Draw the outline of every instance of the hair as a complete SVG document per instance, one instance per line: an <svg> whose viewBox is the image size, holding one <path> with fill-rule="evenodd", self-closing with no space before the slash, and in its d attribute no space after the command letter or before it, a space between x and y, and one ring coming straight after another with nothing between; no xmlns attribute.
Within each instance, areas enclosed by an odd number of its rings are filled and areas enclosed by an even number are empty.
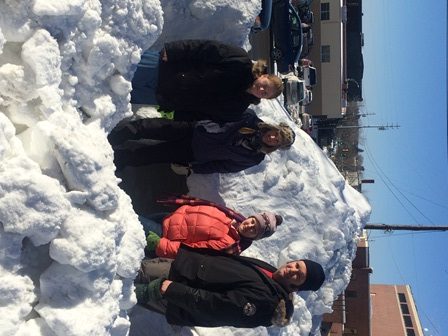
<svg viewBox="0 0 448 336"><path fill-rule="evenodd" d="M283 82L281 78L273 74L268 74L267 77L271 82L274 86L274 92L270 99L276 98L277 97L283 92L284 88Z"/></svg>
<svg viewBox="0 0 448 336"><path fill-rule="evenodd" d="M255 79L256 79L267 73L267 64L266 60L260 59L256 61L255 61L252 66L252 73Z"/></svg>
<svg viewBox="0 0 448 336"><path fill-rule="evenodd" d="M281 123L277 126L269 124L264 122L259 122L258 127L261 132L261 136L270 130L274 130L279 132L281 140L277 146L269 146L263 143L262 142L261 152L268 154L273 152L278 149L289 149L295 140L295 134L293 130L285 123Z"/></svg>
<svg viewBox="0 0 448 336"><path fill-rule="evenodd" d="M267 99L272 99L277 97L282 93L284 89L283 82L281 78L273 74L268 74L267 71L267 64L266 60L261 59L253 63L252 69L252 73L254 77L255 80L264 75L266 75L268 79L274 86L274 92L272 96Z"/></svg>

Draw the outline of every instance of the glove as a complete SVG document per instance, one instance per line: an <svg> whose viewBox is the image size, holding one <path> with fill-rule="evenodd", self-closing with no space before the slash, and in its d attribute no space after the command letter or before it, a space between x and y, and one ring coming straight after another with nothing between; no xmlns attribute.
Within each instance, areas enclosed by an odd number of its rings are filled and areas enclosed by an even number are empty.
<svg viewBox="0 0 448 336"><path fill-rule="evenodd" d="M151 231L150 230L146 238L147 243L146 248L149 251L154 251L158 245L160 241L160 237L155 233Z"/></svg>
<svg viewBox="0 0 448 336"><path fill-rule="evenodd" d="M148 284L135 284L135 291L138 303L143 304L147 303L151 301L157 301L162 299L162 295L160 291L161 286L163 282L167 279L163 277L152 281Z"/></svg>
<svg viewBox="0 0 448 336"><path fill-rule="evenodd" d="M162 295L160 289L162 285L162 283L167 279L163 277L161 278L159 278L152 281L147 285L148 289L148 293L149 301L155 301L160 300L162 299Z"/></svg>
<svg viewBox="0 0 448 336"><path fill-rule="evenodd" d="M148 290L148 284L135 284L135 292L137 300L138 303L141 304L147 303L149 299Z"/></svg>
<svg viewBox="0 0 448 336"><path fill-rule="evenodd" d="M171 166L172 171L176 174L179 175L190 176L192 172L192 170L190 166L186 166L174 163L172 163Z"/></svg>

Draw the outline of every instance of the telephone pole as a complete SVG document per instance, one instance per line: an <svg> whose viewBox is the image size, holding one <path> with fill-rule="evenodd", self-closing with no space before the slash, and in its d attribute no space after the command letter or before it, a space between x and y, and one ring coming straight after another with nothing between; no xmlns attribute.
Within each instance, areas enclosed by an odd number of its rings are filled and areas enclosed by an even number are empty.
<svg viewBox="0 0 448 336"><path fill-rule="evenodd" d="M371 223L373 224L367 224L364 228L364 229L371 230L381 230L387 232L391 232L394 230L416 231L448 231L448 226L423 226L401 225L394 225L375 223Z"/></svg>
<svg viewBox="0 0 448 336"><path fill-rule="evenodd" d="M363 126L359 125L337 125L330 127L331 126L325 127L319 127L319 130L341 129L346 129L355 128L359 129L364 128L376 128L379 130L384 130L398 128L401 126L397 125L367 125Z"/></svg>
<svg viewBox="0 0 448 336"><path fill-rule="evenodd" d="M397 125L368 125L364 126L354 125L349 125L345 126L343 125L339 125L335 127L338 129L351 128L376 128L379 130L384 130L389 129L398 128L401 126Z"/></svg>

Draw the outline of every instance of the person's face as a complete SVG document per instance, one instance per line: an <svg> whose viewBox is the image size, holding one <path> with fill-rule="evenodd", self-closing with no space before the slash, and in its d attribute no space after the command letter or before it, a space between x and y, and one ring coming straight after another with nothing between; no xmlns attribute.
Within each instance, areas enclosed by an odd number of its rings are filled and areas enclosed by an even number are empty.
<svg viewBox="0 0 448 336"><path fill-rule="evenodd" d="M301 285L305 282L307 275L307 271L306 264L301 260L293 261L283 265L274 272L272 278L278 282L288 289L295 290L295 288Z"/></svg>
<svg viewBox="0 0 448 336"><path fill-rule="evenodd" d="M269 99L273 97L274 95L275 89L274 85L269 79L266 75L262 75L255 80L252 86L252 94L258 98L262 98Z"/></svg>
<svg viewBox="0 0 448 336"><path fill-rule="evenodd" d="M262 139L263 143L271 147L278 146L281 142L281 137L278 130L269 130L263 134Z"/></svg>
<svg viewBox="0 0 448 336"><path fill-rule="evenodd" d="M253 239L257 237L260 229L260 226L257 220L253 217L249 217L241 223L238 227L238 231L240 235L244 237L249 239Z"/></svg>

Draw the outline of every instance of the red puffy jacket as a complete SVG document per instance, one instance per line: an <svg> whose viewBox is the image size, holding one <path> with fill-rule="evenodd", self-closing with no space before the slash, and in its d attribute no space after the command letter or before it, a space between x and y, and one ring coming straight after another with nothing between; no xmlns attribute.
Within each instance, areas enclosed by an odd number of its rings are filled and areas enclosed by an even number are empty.
<svg viewBox="0 0 448 336"><path fill-rule="evenodd" d="M162 237L156 249L156 254L160 257L175 258L181 243L185 244L194 248L209 248L217 250L221 250L231 246L240 240L240 236L232 224L232 219L226 216L224 212L212 206L203 205L197 206L184 205L180 207L163 220L163 232Z"/></svg>

